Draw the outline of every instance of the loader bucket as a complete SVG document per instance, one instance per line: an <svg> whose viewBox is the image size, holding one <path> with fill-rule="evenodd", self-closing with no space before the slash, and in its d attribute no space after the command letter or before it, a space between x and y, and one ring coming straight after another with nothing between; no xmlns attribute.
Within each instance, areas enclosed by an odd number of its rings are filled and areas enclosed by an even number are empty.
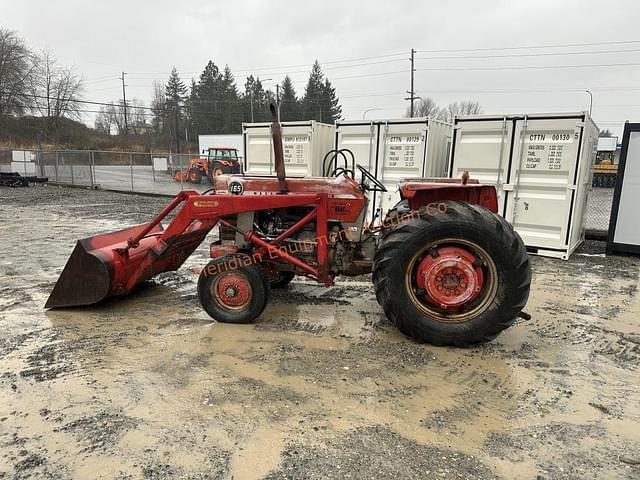
<svg viewBox="0 0 640 480"><path fill-rule="evenodd" d="M112 294L115 286L112 281L117 278L116 271L120 265L119 256L113 249L126 246L127 239L133 237L143 229L148 224L144 224L118 231L86 238L78 241L46 303L44 308L53 308L96 304ZM157 233L162 232L162 227L159 225L150 232Z"/></svg>

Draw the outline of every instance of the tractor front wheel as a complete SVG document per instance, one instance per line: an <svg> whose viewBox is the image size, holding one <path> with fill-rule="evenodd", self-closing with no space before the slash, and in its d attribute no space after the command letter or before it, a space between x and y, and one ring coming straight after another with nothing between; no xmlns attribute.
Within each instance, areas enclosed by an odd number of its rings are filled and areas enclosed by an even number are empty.
<svg viewBox="0 0 640 480"><path fill-rule="evenodd" d="M196 167L194 167L189 170L188 174L188 178L189 182L196 184L200 184L202 179L202 173L200 169Z"/></svg>
<svg viewBox="0 0 640 480"><path fill-rule="evenodd" d="M410 216L385 233L379 244L373 267L373 279L378 301L391 321L404 333L418 340L435 344L463 346L490 341L513 323L517 315L524 307L528 298L531 278L531 270L526 249L520 237L503 218L479 206L457 201L445 201L428 215Z"/></svg>
<svg viewBox="0 0 640 480"><path fill-rule="evenodd" d="M234 323L241 324L253 322L263 311L267 304L270 288L260 265L253 263L251 257L244 255L229 255L214 259L202 270L198 283L198 296L201 304L207 313L214 319L223 323Z"/></svg>

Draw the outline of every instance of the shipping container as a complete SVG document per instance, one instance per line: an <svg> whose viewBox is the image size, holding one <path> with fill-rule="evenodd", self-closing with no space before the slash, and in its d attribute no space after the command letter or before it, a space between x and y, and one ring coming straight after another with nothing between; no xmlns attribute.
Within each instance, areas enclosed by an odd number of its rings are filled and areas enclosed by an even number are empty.
<svg viewBox="0 0 640 480"><path fill-rule="evenodd" d="M243 138L242 134L213 134L209 135L198 135L199 145L199 153L201 154L206 153L207 149L211 147L223 147L234 148L238 150L238 155L244 158L244 151Z"/></svg>
<svg viewBox="0 0 640 480"><path fill-rule="evenodd" d="M498 195L499 211L514 227L522 237L530 253L566 259L584 239L583 219L588 192L591 184L591 168L595 161L599 129L587 113L575 113L516 115L495 116L491 115L460 116L454 120L453 139L449 165L449 175L456 179L466 171L481 183L495 185Z"/></svg>
<svg viewBox="0 0 640 480"><path fill-rule="evenodd" d="M287 175L293 177L320 176L322 172L322 161L327 152L333 149L335 126L314 121L299 121L297 122L282 122L282 134L285 164ZM243 126L244 170L246 174L257 175L275 175L275 167L270 123L245 123Z"/></svg>
<svg viewBox="0 0 640 480"><path fill-rule="evenodd" d="M384 212L395 205L400 199L398 185L401 180L407 178L445 177L449 150L451 142L451 125L441 121L422 117L391 120L359 121L344 121L336 123L336 133L335 148L340 149L346 148L353 152L356 163L366 168L379 180L384 184L388 191L383 193L375 192L370 198L369 219L377 212Z"/></svg>
<svg viewBox="0 0 640 480"><path fill-rule="evenodd" d="M15 162L13 161L8 163L0 163L0 172L7 173L12 173L10 172L18 173L22 176L32 176L36 175L36 163L28 161L26 162L21 161Z"/></svg>
<svg viewBox="0 0 640 480"><path fill-rule="evenodd" d="M36 160L36 152L25 150L12 150L12 162L31 162Z"/></svg>
<svg viewBox="0 0 640 480"><path fill-rule="evenodd" d="M640 203L640 123L625 123L619 167L614 193L607 242L607 254L627 254L640 255L640 222L638 222L638 213L636 209Z"/></svg>

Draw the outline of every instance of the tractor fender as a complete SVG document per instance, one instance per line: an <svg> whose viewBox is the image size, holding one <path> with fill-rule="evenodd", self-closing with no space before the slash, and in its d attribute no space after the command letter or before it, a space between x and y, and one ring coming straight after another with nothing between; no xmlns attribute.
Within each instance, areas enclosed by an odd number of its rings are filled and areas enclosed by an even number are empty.
<svg viewBox="0 0 640 480"><path fill-rule="evenodd" d="M498 206L496 190L494 186L479 184L477 180L469 180L465 183L461 183L459 179L431 179L427 181L406 181L401 183L399 187L401 198L407 200L411 210L416 210L422 207L430 204L448 200L456 200L478 205L496 213L498 212Z"/></svg>

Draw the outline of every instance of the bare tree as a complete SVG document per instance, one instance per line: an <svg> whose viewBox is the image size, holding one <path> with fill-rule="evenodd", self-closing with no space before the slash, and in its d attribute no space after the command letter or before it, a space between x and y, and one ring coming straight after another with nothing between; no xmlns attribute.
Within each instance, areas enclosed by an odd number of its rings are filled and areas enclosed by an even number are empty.
<svg viewBox="0 0 640 480"><path fill-rule="evenodd" d="M48 119L49 127L56 126L59 119L63 117L79 119L81 115L80 111L83 86L83 79L75 73L72 68L59 66L53 54L45 49L39 56L32 80L31 85L33 100L33 110Z"/></svg>
<svg viewBox="0 0 640 480"><path fill-rule="evenodd" d="M14 31L0 28L0 118L10 115L22 113L28 106L28 80L34 68L33 55L19 36Z"/></svg>
<svg viewBox="0 0 640 480"><path fill-rule="evenodd" d="M116 127L115 118L115 108L113 104L107 105L101 107L99 112L96 117L94 127L95 125L95 129L107 135L111 135L113 128Z"/></svg>
<svg viewBox="0 0 640 480"><path fill-rule="evenodd" d="M116 102L111 102L101 108L96 118L95 124L95 128L108 135L112 132L114 126L119 136L125 134L124 108L122 98ZM131 100L127 100L127 113L129 130L134 133L147 127L146 119L143 102L135 98Z"/></svg>
<svg viewBox="0 0 640 480"><path fill-rule="evenodd" d="M449 103L446 108L442 110L440 118L449 122L452 122L456 116L463 115L474 115L483 113L483 109L478 101L466 100L465 101Z"/></svg>
<svg viewBox="0 0 640 480"><path fill-rule="evenodd" d="M478 101L469 100L465 100L460 102L459 107L459 115L475 115L483 113L483 109Z"/></svg>
<svg viewBox="0 0 640 480"><path fill-rule="evenodd" d="M153 97L151 101L151 107L153 114L152 127L156 133L160 133L164 130L166 113L166 104L167 104L164 85L159 82L155 81L153 83Z"/></svg>
<svg viewBox="0 0 640 480"><path fill-rule="evenodd" d="M431 97L426 97L424 98L420 98L417 103L414 107L414 117L439 117L441 113L441 109ZM410 117L410 108L411 107L407 108L406 117Z"/></svg>

